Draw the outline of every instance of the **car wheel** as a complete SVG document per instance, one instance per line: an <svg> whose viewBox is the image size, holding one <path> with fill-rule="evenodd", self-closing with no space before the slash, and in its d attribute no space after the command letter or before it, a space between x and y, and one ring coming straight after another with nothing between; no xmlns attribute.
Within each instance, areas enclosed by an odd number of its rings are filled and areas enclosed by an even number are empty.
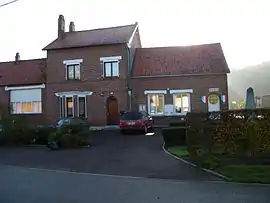
<svg viewBox="0 0 270 203"><path fill-rule="evenodd" d="M124 135L126 134L126 131L125 130L121 130L121 134Z"/></svg>

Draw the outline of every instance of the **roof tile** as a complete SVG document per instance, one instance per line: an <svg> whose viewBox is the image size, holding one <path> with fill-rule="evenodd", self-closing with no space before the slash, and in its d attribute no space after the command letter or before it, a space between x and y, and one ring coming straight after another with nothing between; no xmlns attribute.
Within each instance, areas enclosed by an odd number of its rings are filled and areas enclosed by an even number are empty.
<svg viewBox="0 0 270 203"><path fill-rule="evenodd" d="M134 23L136 24L121 26L113 27L96 29L92 30L80 31L69 32L65 32L65 36L64 39L59 38L55 40L44 48L42 49L45 50L59 49L68 48L83 47L88 46L105 45L112 44L116 44L127 43L132 35L138 23Z"/></svg>
<svg viewBox="0 0 270 203"><path fill-rule="evenodd" d="M0 86L7 85L26 85L42 83L44 82L43 74L42 73L45 68L46 64L46 59L34 59L32 60L21 60L16 64L14 61L10 62L1 62L0 65Z"/></svg>
<svg viewBox="0 0 270 203"><path fill-rule="evenodd" d="M175 47L167 47L145 48L140 48L136 50L135 60L134 61L133 76L165 75L184 74L190 74L213 73L228 73L230 72L221 46L218 42L214 44L209 44L189 46Z"/></svg>

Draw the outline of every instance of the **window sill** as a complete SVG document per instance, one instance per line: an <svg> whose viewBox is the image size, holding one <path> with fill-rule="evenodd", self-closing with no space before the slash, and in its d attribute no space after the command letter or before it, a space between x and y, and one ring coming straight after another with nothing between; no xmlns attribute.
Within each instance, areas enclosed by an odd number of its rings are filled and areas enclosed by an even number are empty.
<svg viewBox="0 0 270 203"><path fill-rule="evenodd" d="M114 79L119 79L121 77L119 76L113 76L109 77L103 76L103 78L102 76L103 80L109 79L113 80Z"/></svg>
<svg viewBox="0 0 270 203"><path fill-rule="evenodd" d="M42 112L40 113L28 112L24 112L26 113L11 113L11 115L38 115L42 114Z"/></svg>
<svg viewBox="0 0 270 203"><path fill-rule="evenodd" d="M80 79L66 79L66 81L83 81Z"/></svg>

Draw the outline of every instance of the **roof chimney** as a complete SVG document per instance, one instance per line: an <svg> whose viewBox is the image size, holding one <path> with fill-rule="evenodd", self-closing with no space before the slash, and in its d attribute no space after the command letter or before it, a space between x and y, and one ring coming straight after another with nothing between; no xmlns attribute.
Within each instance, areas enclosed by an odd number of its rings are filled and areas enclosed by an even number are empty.
<svg viewBox="0 0 270 203"><path fill-rule="evenodd" d="M20 60L20 54L17 52L15 56L15 63L17 64Z"/></svg>
<svg viewBox="0 0 270 203"><path fill-rule="evenodd" d="M71 21L69 25L69 32L74 32L75 30L75 25L73 21Z"/></svg>
<svg viewBox="0 0 270 203"><path fill-rule="evenodd" d="M65 30L65 20L63 15L59 15L58 22L58 38L62 38L63 39L64 38Z"/></svg>

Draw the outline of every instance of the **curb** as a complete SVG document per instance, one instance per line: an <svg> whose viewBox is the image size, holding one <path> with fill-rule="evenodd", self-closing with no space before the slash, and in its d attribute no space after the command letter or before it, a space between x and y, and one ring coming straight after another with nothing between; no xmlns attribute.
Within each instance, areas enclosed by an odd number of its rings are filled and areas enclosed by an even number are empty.
<svg viewBox="0 0 270 203"><path fill-rule="evenodd" d="M179 160L185 163L194 167L197 167L206 172L211 173L211 174L223 179L227 181L231 181L231 179L219 173L212 170L199 167L195 164L189 161L183 159L173 154L167 150L165 148L165 143L163 143L162 146L163 151L167 154L178 160Z"/></svg>

